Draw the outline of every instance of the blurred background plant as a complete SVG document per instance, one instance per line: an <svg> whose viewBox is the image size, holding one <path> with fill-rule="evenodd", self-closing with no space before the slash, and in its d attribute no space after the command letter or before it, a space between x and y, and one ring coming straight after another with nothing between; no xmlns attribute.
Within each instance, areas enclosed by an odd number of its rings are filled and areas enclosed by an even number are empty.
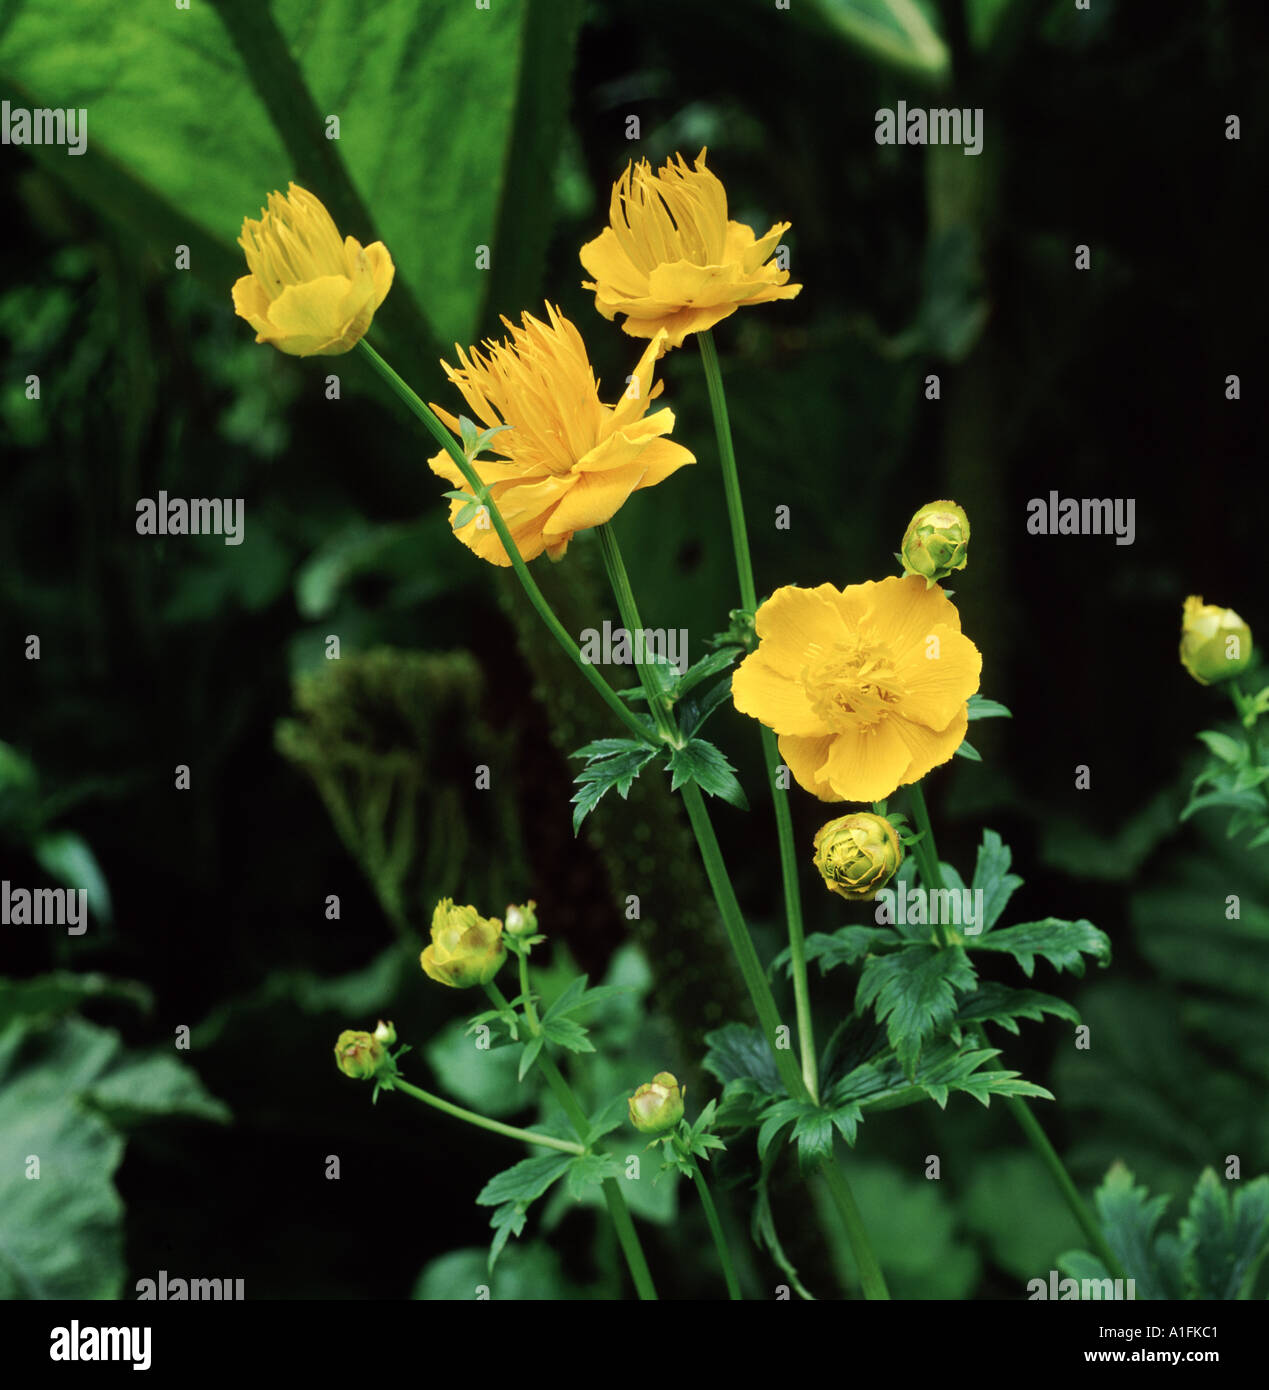
<svg viewBox="0 0 1269 1390"><path fill-rule="evenodd" d="M1206 809L1178 825L1213 706L1174 660L1181 601L1191 591L1236 608L1261 633L1258 511L1247 495L1267 441L1249 382L1261 329L1246 296L1260 248L1244 194L1264 160L1269 15L1223 0L1175 8L1021 0L748 0L647 5L518 0L483 11L402 0L226 0L186 11L12 0L0 9L0 95L19 106L87 106L89 150L9 146L0 167L11 235L4 249L0 610L0 877L90 890L88 934L0 928L0 1137L11 1176L31 1152L57 1154L84 1193L10 1178L0 1190L0 1293L118 1292L159 1269L245 1278L250 1297L469 1296L487 1215L466 1200L421 1204L462 1145L474 1192L507 1158L503 1142L365 1103L329 1066L328 1036L389 1014L454 1098L521 1117L513 1083L456 1041L457 1003L422 987L417 959L433 897L447 891L492 912L533 895L576 966L644 982L604 1055L609 1090L669 1068L703 1101L702 1037L745 1011L684 825L656 778L570 834L568 750L608 730L587 692L540 639L517 593L453 542L419 436L358 359L296 362L258 348L229 305L241 220L292 177L319 192L343 228L390 245L400 276L373 336L425 398L455 405L435 360L548 297L578 323L610 392L638 347L595 314L577 260L627 159L708 149L742 222L784 219L799 300L754 311L719 328L761 591L882 576L915 505L952 496L972 518L975 548L956 600L984 659L983 690L1015 711L974 735L983 763L957 762L932 785L944 858L970 863L984 816L1014 848L1023 913L1090 917L1113 937L1115 968L1073 992L1094 1044L1077 1052L1062 1021L1027 1026L1004 1060L1059 1096L1045 1123L1088 1191L1116 1158L1180 1210L1203 1167L1261 1169L1268 1139L1269 870ZM869 1120L850 1170L897 1297L1018 1297L1079 1235L1001 1111L953 1099L946 1117L909 1109ZM687 351L665 359L666 399L701 463L674 478L672 505L632 503L616 522L650 626L688 627L694 657L737 601L701 367ZM563 1200L503 1255L493 1295L605 1297L620 1285L602 1223ZM666 1177L641 1208L663 1297L716 1290L703 1224ZM724 848L767 955L778 947L779 882L760 799L717 817ZM137 536L135 505L158 493L245 498L245 543ZM874 111L898 102L985 109L984 152L876 145ZM1050 493L1136 498L1137 540L1028 535L1025 503ZM574 633L606 617L595 546L581 536L562 567L535 570ZM770 1210L786 1259L821 1297L852 1274L781 1214L789 1192L774 1173ZM807 854L808 931L841 926L840 900L813 892L809 848L823 808L799 796L793 810ZM752 738L721 716L711 728L748 786L761 775ZM787 1278L764 1250L740 1277L758 1290ZM368 1226L362 1194L368 1181L402 1217ZM720 1192L726 1220L748 1222L753 1194Z"/></svg>

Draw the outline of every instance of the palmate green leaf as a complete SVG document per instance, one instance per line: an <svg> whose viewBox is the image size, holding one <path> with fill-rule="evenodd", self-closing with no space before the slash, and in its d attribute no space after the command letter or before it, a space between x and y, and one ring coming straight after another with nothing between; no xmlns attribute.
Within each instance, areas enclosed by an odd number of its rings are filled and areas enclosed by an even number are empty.
<svg viewBox="0 0 1269 1390"><path fill-rule="evenodd" d="M756 1027L733 1022L706 1035L707 1052L703 1062L703 1067L724 1084L741 1079L752 1080L760 1090L768 1094L783 1095L784 1089L770 1044Z"/></svg>
<svg viewBox="0 0 1269 1390"><path fill-rule="evenodd" d="M984 829L982 841L979 848L971 887L974 892L982 891L983 921L979 925L982 932L990 931L1002 914L1011 896L1024 883L1020 877L1009 872L1011 861L1011 851L994 830Z"/></svg>
<svg viewBox="0 0 1269 1390"><path fill-rule="evenodd" d="M772 1101L763 1112L757 1138L757 1150L759 1158L763 1158L785 1128L802 1120L804 1116L822 1115L823 1111L811 1101L784 1097Z"/></svg>
<svg viewBox="0 0 1269 1390"><path fill-rule="evenodd" d="M620 1094L599 1108L588 1120L588 1128L585 1142L588 1147L593 1146L598 1139L620 1127L626 1122L628 1115L628 1097Z"/></svg>
<svg viewBox="0 0 1269 1390"><path fill-rule="evenodd" d="M870 1014L861 1016L851 1013L842 1020L829 1036L821 1055L819 1069L821 1090L825 1093L843 1076L855 1068L874 1058L886 1049L885 1030Z"/></svg>
<svg viewBox="0 0 1269 1390"><path fill-rule="evenodd" d="M794 1124L792 1139L797 1144L799 1167L804 1174L812 1171L827 1158L831 1157L833 1145L835 1117L817 1107L813 1112L807 1111L798 1116Z"/></svg>
<svg viewBox="0 0 1269 1390"><path fill-rule="evenodd" d="M1183 1272L1192 1298L1230 1300L1248 1296L1246 1287L1260 1261L1269 1250L1269 1177L1262 1176L1247 1184L1233 1184L1229 1190L1223 1187L1213 1168L1204 1169L1193 1191L1187 1214L1180 1222L1179 1235L1183 1258Z"/></svg>
<svg viewBox="0 0 1269 1390"><path fill-rule="evenodd" d="M822 976L838 966L854 964L869 955L899 949L904 942L891 927L846 926L831 934L813 933L805 940L806 961L818 960ZM791 954L787 949L779 954L772 963L771 970L784 965L792 974Z"/></svg>
<svg viewBox="0 0 1269 1390"><path fill-rule="evenodd" d="M955 1024L996 1023L1016 1035L1019 1031L1017 1020L1022 1017L1040 1022L1046 1013L1079 1024L1079 1011L1062 999L1035 991L1012 988L996 982L982 982L974 993L962 999L956 1013Z"/></svg>
<svg viewBox="0 0 1269 1390"><path fill-rule="evenodd" d="M873 928L860 926L849 926L832 933L813 933L805 939L806 961L819 960L822 977L837 966L854 964L870 953L883 954L887 949L897 950L904 944L903 939L890 927ZM792 973L792 951L786 947L773 958L767 969L768 978L772 978L782 968L791 979Z"/></svg>
<svg viewBox="0 0 1269 1390"><path fill-rule="evenodd" d="M989 935L967 939L966 944L969 949L1007 952L1015 957L1029 979L1033 974L1037 955L1047 960L1059 971L1068 970L1081 977L1085 969L1084 955L1089 955L1103 968L1111 962L1111 946L1107 935L1085 919L1069 921L1052 917L995 931Z"/></svg>
<svg viewBox="0 0 1269 1390"><path fill-rule="evenodd" d="M633 992L632 987L620 985L603 985L587 989L588 976L584 974L573 979L567 987L556 999L543 1016L544 1023L584 1010L608 999L627 995Z"/></svg>
<svg viewBox="0 0 1269 1390"><path fill-rule="evenodd" d="M1046 1089L1020 1080L1017 1071L985 1068L999 1053L998 1049L968 1049L944 1040L923 1052L915 1076L909 1078L897 1058L891 1052L855 1067L832 1086L825 1099L826 1108L844 1107L855 1101L864 1114L905 1107L927 1098L944 1108L952 1091L962 1091L987 1105L992 1094L1024 1095L1047 1099L1054 1098Z"/></svg>
<svg viewBox="0 0 1269 1390"><path fill-rule="evenodd" d="M561 1153L549 1153L523 1160L493 1177L476 1197L477 1204L496 1208L490 1223L495 1232L487 1266L491 1272L508 1238L523 1232L528 1207L540 1197L568 1170L576 1155Z"/></svg>
<svg viewBox="0 0 1269 1390"><path fill-rule="evenodd" d="M759 1127L764 1109L771 1097L769 1092L750 1077L739 1077L725 1083L715 1119L716 1125L721 1128L733 1128L742 1132Z"/></svg>
<svg viewBox="0 0 1269 1390"><path fill-rule="evenodd" d="M730 673L704 692L689 696L677 707L681 732L690 738L704 725L712 713L730 698L732 686L732 677Z"/></svg>
<svg viewBox="0 0 1269 1390"><path fill-rule="evenodd" d="M571 1018L564 1017L554 1019L549 1022L543 1022L541 1036L572 1052L579 1053L590 1053L595 1051L594 1045L589 1041L587 1029Z"/></svg>
<svg viewBox="0 0 1269 1390"><path fill-rule="evenodd" d="M573 829L576 836L584 820L608 791L615 786L623 800L627 797L634 780L658 750L635 739L605 738L591 742L576 751L570 756L587 760L586 766L577 775L578 790L571 799L574 804Z"/></svg>
<svg viewBox="0 0 1269 1390"><path fill-rule="evenodd" d="M739 648L724 649L711 653L690 666L678 681L673 692L676 700L681 699L701 683L726 670L734 663L740 654Z"/></svg>
<svg viewBox="0 0 1269 1390"><path fill-rule="evenodd" d="M576 1200L582 1200L588 1188L602 1184L606 1179L620 1177L625 1169L620 1159L614 1154L602 1152L575 1156L571 1161L567 1170L566 1185L569 1194Z"/></svg>
<svg viewBox="0 0 1269 1390"><path fill-rule="evenodd" d="M693 782L710 795L716 796L743 810L748 810L748 802L732 767L722 753L713 745L701 739L692 738L684 747L671 749L668 767L672 775L671 790L677 790L686 783Z"/></svg>
<svg viewBox="0 0 1269 1390"><path fill-rule="evenodd" d="M875 1004L877 1016L886 1026L891 1046L910 1077L914 1072L924 1042L933 1035L945 1031L956 1015L957 995L973 988L978 976L964 951L958 947L940 948L934 945L912 944L893 954L869 958L862 972L857 995L857 1006L863 1009Z"/></svg>

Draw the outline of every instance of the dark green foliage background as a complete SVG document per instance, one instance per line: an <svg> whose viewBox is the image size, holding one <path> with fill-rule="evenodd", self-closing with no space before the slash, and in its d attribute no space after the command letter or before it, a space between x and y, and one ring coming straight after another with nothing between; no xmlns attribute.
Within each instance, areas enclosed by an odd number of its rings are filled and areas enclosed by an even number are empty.
<svg viewBox="0 0 1269 1390"><path fill-rule="evenodd" d="M619 905L639 892L661 1010L615 1025L609 1095L672 1065L702 1102L715 1084L698 1070L702 1032L744 1012L678 811L650 777L571 840L567 750L608 729L529 623L508 575L481 564L450 537L426 444L356 356L299 362L258 346L229 303L241 220L293 177L325 199L346 233L388 241L400 275L371 336L427 399L456 406L435 359L550 298L577 322L613 398L640 347L593 311L576 252L604 223L609 185L629 159L708 149L736 217L758 228L786 218L797 301L743 311L718 328L761 592L883 577L914 507L954 496L974 522L969 567L954 584L964 627L984 653L983 691L1015 712L974 732L984 763L957 762L928 779L942 857L968 870L985 823L1014 847L1019 917L1089 917L1112 936L1114 967L1080 983L1036 977L1081 1007L1095 1046L1076 1053L1067 1023L1028 1024L1003 1059L1059 1096L1038 1112L1086 1190L1116 1157L1180 1206L1201 1169L1237 1153L1248 1178L1269 1166L1269 866L1223 840L1219 813L1176 828L1203 727L1217 727L1228 707L1176 663L1180 603L1189 592L1235 608L1264 636L1263 228L1248 204L1266 162L1267 17L1254 5L998 0L919 5L951 52L943 85L848 39L881 1L598 3L496 0L488 13L457 4L296 0L175 7L0 3L0 94L17 104L89 107L89 153L4 147L0 561L0 737L38 768L38 789L0 782L0 867L15 885L51 882L35 857L42 834L70 831L92 850L113 904L84 937L2 927L0 976L15 982L56 970L141 982L144 992L73 988L33 1001L0 985L0 1013L45 1061L46 1103L92 1110L84 1165L118 1161L115 1234L88 1234L81 1288L124 1295L156 1272L245 1278L249 1297L407 1297L430 1260L421 1296L469 1297L487 1224L472 1199L509 1148L390 1096L376 1107L330 1065L335 1033L387 1014L418 1045L471 1005L424 982L412 960L440 892L499 913L507 896L535 897L551 940L598 978L629 934ZM1003 1112L956 1100L870 1119L851 1166L857 1192L898 1296L1015 1298L1079 1237ZM274 739L333 631L347 659L382 646L451 655L403 693L350 696L317 759L353 741L356 767L404 746L420 775L418 848L403 901L408 953L302 767ZM694 657L738 601L703 376L692 346L663 359L666 399L699 463L624 508L617 524L646 622L690 629ZM151 1058L186 1024L201 1084L127 1115L58 1073L85 1018ZM710 727L750 790L751 813L716 805L716 825L766 954L779 949L779 877L752 727L725 710ZM505 1256L494 1296L615 1296L615 1256L586 1212ZM873 111L898 102L985 108L984 154L877 146ZM246 544L138 537L134 505L157 494L246 498ZM1025 503L1049 494L1136 498L1136 541L1028 535ZM694 1203L678 1228L647 1227L662 1296L718 1296ZM611 614L592 540L582 536L547 583L574 632ZM831 1297L834 1275L791 1181L776 1181L777 1224L802 1277ZM806 875L808 931L857 922ZM814 985L825 1038L850 996L833 976ZM795 795L798 841L807 849L825 808ZM470 787L474 762L493 763L498 812ZM781 1281L763 1254L741 1273L756 1294ZM740 1231L750 1200L742 1186L728 1200ZM1092 247L1092 271L1073 269L1076 243Z"/></svg>

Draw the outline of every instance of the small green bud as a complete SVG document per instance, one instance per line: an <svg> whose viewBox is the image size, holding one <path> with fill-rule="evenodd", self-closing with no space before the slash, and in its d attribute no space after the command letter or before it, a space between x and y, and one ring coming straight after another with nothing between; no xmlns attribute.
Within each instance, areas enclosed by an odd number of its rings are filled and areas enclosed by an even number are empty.
<svg viewBox="0 0 1269 1390"><path fill-rule="evenodd" d="M670 1128L677 1124L684 1114L685 1087L681 1087L672 1073L664 1072L655 1076L652 1082L639 1086L628 1103L630 1121L634 1127L642 1132L653 1134Z"/></svg>
<svg viewBox="0 0 1269 1390"><path fill-rule="evenodd" d="M830 890L851 901L870 901L900 867L904 856L897 831L885 817L869 812L858 812L834 819L821 827L814 839L814 864Z"/></svg>
<svg viewBox="0 0 1269 1390"><path fill-rule="evenodd" d="M338 1067L348 1077L359 1080L371 1079L380 1069L386 1059L383 1045L377 1036L364 1031L346 1030L340 1034L334 1049Z"/></svg>
<svg viewBox="0 0 1269 1390"><path fill-rule="evenodd" d="M1179 651L1181 662L1197 682L1206 685L1236 676L1248 666L1252 658L1252 636L1249 626L1232 610L1205 604L1200 597L1192 595L1186 598L1183 608L1182 633Z"/></svg>
<svg viewBox="0 0 1269 1390"><path fill-rule="evenodd" d="M530 900L524 905L509 905L505 912L504 928L507 933L517 937L525 937L533 935L538 931L538 925L535 913L536 900Z"/></svg>
<svg viewBox="0 0 1269 1390"><path fill-rule="evenodd" d="M397 1035L394 1025L390 1022L386 1023L380 1020L373 1036L384 1048L389 1048L395 1045L397 1041Z"/></svg>
<svg viewBox="0 0 1269 1390"><path fill-rule="evenodd" d="M927 589L956 571L966 568L970 525L965 511L954 502L944 500L927 504L915 513L904 535L899 556L905 575L916 575L925 579Z"/></svg>

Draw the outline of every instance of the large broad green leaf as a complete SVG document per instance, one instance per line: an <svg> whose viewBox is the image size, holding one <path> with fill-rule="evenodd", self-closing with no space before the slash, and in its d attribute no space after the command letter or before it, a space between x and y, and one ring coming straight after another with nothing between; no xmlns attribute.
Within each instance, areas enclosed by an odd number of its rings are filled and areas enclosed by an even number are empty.
<svg viewBox="0 0 1269 1390"><path fill-rule="evenodd" d="M943 78L949 69L950 54L936 27L935 11L923 0L811 0L810 12L834 32L861 50L871 60L932 81Z"/></svg>
<svg viewBox="0 0 1269 1390"><path fill-rule="evenodd" d="M576 1286L566 1278L558 1254L543 1242L530 1241L507 1250L491 1277L487 1267L487 1251L469 1248L452 1251L429 1262L418 1277L412 1295L414 1299L432 1301L492 1300L496 1301L589 1299L601 1296L594 1287Z"/></svg>
<svg viewBox="0 0 1269 1390"><path fill-rule="evenodd" d="M1053 1267L1056 1257L1078 1244L1083 1234L1040 1160L1029 1152L1012 1151L984 1155L976 1161L968 1177L961 1208L967 1225L985 1240L995 1262L1022 1282Z"/></svg>
<svg viewBox="0 0 1269 1390"><path fill-rule="evenodd" d="M527 217L533 197L549 198L549 181L535 177L554 152L536 147L516 123L517 102L523 92L547 138L557 140L567 83L545 84L535 56L552 49L555 72L564 72L576 22L570 5L541 7L527 3L420 5L413 0L273 0L223 0L221 6L121 5L112 0L83 0L53 9L37 0L13 0L0 11L0 88L19 104L88 110L88 153L77 157L51 146L30 150L73 188L86 172L85 192L126 218L132 206L149 217L141 238L171 267L181 219L202 239L191 253L218 248L217 275L223 274L244 215L255 216L269 191L306 178L339 219L372 214L373 225L341 225L344 234L386 240L399 270L398 300L414 297L439 343L471 341L490 273L477 267L477 247L499 254L496 238L515 235L514 210L501 197L513 148ZM328 140L328 117L339 117L339 140ZM505 250L520 265L525 248ZM534 242L545 238L534 221Z"/></svg>
<svg viewBox="0 0 1269 1390"><path fill-rule="evenodd" d="M112 979L100 974L59 971L25 980L0 979L0 1032L12 1019L57 1017L75 1010L85 1002L98 999L123 1000L148 1013L152 1008L153 1000L149 989L140 982Z"/></svg>
<svg viewBox="0 0 1269 1390"><path fill-rule="evenodd" d="M207 1093L192 1070L165 1053L129 1054L115 1033L72 1016L53 1025L20 1018L0 1035L0 1298L118 1298L124 1274L122 1243L123 1206L111 1181L125 1150L120 1125L166 1113L221 1120L228 1117L227 1109Z"/></svg>
<svg viewBox="0 0 1269 1390"><path fill-rule="evenodd" d="M113 1185L113 1176L122 1158L125 1143L103 1118L78 1102L74 1093L106 1064L116 1042L114 1035L82 1026L29 1033L19 1022L0 1035L0 1299L119 1298L124 1278L122 1226L123 1205Z"/></svg>
<svg viewBox="0 0 1269 1390"><path fill-rule="evenodd" d="M962 1299L969 1296L979 1276L979 1258L957 1230L955 1207L941 1189L945 1187L894 1164L852 1158L844 1166L861 1211L865 1212L869 1237L885 1273L892 1297L899 1299ZM836 1240L829 1245L839 1273L849 1287L858 1288L858 1272L848 1242ZM836 1215L826 1189L816 1185L815 1195L823 1228L831 1231Z"/></svg>

